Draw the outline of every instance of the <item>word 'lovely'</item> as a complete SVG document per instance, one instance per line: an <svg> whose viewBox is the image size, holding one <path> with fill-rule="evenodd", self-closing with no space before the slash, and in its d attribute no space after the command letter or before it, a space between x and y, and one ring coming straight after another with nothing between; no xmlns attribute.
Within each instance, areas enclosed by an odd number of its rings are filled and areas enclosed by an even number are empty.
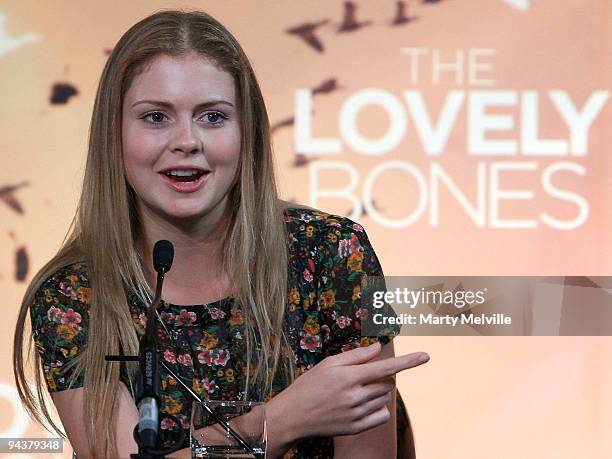
<svg viewBox="0 0 612 459"><path fill-rule="evenodd" d="M366 155L381 155L391 152L401 144L405 137L409 115L424 151L429 155L441 155L456 125L460 114L465 106L467 121L467 152L472 155L488 156L520 154L534 156L585 156L588 151L588 138L589 130L610 97L610 91L594 90L580 108L564 90L552 90L547 92L547 99L567 128L568 139L543 139L539 137L540 103L541 95L536 91L492 90L453 90L448 93L437 120L433 118L421 91L407 90L402 93L403 101L391 92L377 88L358 91L346 98L339 112L339 131L343 141L351 150ZM295 123L296 151L302 154L342 154L342 144L339 138L315 138L312 129L312 91L299 89L296 93ZM376 139L364 137L357 128L357 119L362 111L368 110L372 106L378 106L386 112L389 118L389 126L385 134ZM516 125L520 127L518 140L511 137ZM500 109L508 110L507 114L489 113ZM509 138L499 138L505 130ZM518 108L518 115L511 113L514 107Z"/></svg>

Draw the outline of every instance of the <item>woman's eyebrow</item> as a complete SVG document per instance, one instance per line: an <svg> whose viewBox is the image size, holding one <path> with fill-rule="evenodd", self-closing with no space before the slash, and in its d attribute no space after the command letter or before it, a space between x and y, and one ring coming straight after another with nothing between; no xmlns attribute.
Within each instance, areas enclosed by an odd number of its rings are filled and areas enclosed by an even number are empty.
<svg viewBox="0 0 612 459"><path fill-rule="evenodd" d="M234 108L234 104L228 101L221 99L215 99L208 101L196 105L195 109L198 110L206 108L217 105L224 104ZM138 105L143 104L147 104L159 106L166 108L172 108L174 107L172 103L164 101L150 100L139 100L132 104L132 108Z"/></svg>

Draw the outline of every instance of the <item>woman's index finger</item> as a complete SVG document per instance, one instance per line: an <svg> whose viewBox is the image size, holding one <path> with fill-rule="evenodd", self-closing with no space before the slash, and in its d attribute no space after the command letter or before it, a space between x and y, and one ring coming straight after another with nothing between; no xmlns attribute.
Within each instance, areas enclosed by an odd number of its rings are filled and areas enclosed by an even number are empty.
<svg viewBox="0 0 612 459"><path fill-rule="evenodd" d="M423 352L417 352L409 354L389 358L372 362L368 362L360 365L356 369L359 373L358 377L361 383L367 383L397 374L398 372L421 365L429 360L429 355Z"/></svg>

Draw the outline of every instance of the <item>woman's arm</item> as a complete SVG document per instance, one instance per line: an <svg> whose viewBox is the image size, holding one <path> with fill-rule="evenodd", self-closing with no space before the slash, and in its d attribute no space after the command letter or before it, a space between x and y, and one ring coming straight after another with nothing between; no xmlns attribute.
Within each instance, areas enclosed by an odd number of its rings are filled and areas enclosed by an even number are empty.
<svg viewBox="0 0 612 459"><path fill-rule="evenodd" d="M83 416L84 397L85 393L83 388L76 388L51 393L51 396L71 445L74 451L79 459L90 457L88 443L85 430L86 421ZM137 409L127 389L124 384L119 384L119 392L117 400L118 407L116 433L116 437L118 453L121 458L129 458L130 454L137 452L137 445L133 438L133 429L139 420Z"/></svg>
<svg viewBox="0 0 612 459"><path fill-rule="evenodd" d="M72 447L78 458L80 459L89 457L89 448L85 431L85 420L82 415L84 402L84 389L80 388L54 392L51 396ZM139 414L133 400L124 384L119 384L116 433L117 450L120 458L129 458L131 453L138 453L138 447L133 437L133 430L139 421ZM268 454L272 457L279 456L290 447L284 443L284 439L290 437L283 427L282 415L286 417L286 413L272 414L272 419L269 419L270 427L270 434L268 440ZM246 431L251 430L243 424L250 422L250 417L246 414L235 420L234 428ZM179 459L191 459L191 452L189 448L185 448L168 455L168 457ZM213 433L215 428L210 428Z"/></svg>
<svg viewBox="0 0 612 459"><path fill-rule="evenodd" d="M273 438L278 448L274 453L281 453L298 440L314 436L334 436L334 446L338 446L338 457L392 457L396 452L395 411L395 382L393 377L397 372L423 364L429 360L429 355L419 352L393 358L393 346L389 343L382 352L380 343L356 349L328 357L295 380L293 384L269 401L266 407L266 415L270 424L269 439ZM372 455L368 456L364 451L373 451Z"/></svg>
<svg viewBox="0 0 612 459"><path fill-rule="evenodd" d="M397 455L396 406L396 390L389 391L389 399L385 407L380 410L380 416L388 418L387 422L379 426L355 435L338 436L334 437L334 459L351 459L355 457L389 459L395 459ZM393 341L384 346L380 354L373 361L387 358L394 357L394 350Z"/></svg>

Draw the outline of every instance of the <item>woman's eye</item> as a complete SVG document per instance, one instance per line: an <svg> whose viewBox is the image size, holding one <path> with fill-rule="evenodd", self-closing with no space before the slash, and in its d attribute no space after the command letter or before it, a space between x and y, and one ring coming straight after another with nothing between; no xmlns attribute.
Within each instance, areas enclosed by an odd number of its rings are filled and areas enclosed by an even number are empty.
<svg viewBox="0 0 612 459"><path fill-rule="evenodd" d="M152 112L147 114L142 118L154 124L158 124L164 121L165 116L163 113L159 112Z"/></svg>
<svg viewBox="0 0 612 459"><path fill-rule="evenodd" d="M208 112L203 115L203 119L209 123L212 124L221 124L226 117L221 114L222 113L216 112Z"/></svg>

